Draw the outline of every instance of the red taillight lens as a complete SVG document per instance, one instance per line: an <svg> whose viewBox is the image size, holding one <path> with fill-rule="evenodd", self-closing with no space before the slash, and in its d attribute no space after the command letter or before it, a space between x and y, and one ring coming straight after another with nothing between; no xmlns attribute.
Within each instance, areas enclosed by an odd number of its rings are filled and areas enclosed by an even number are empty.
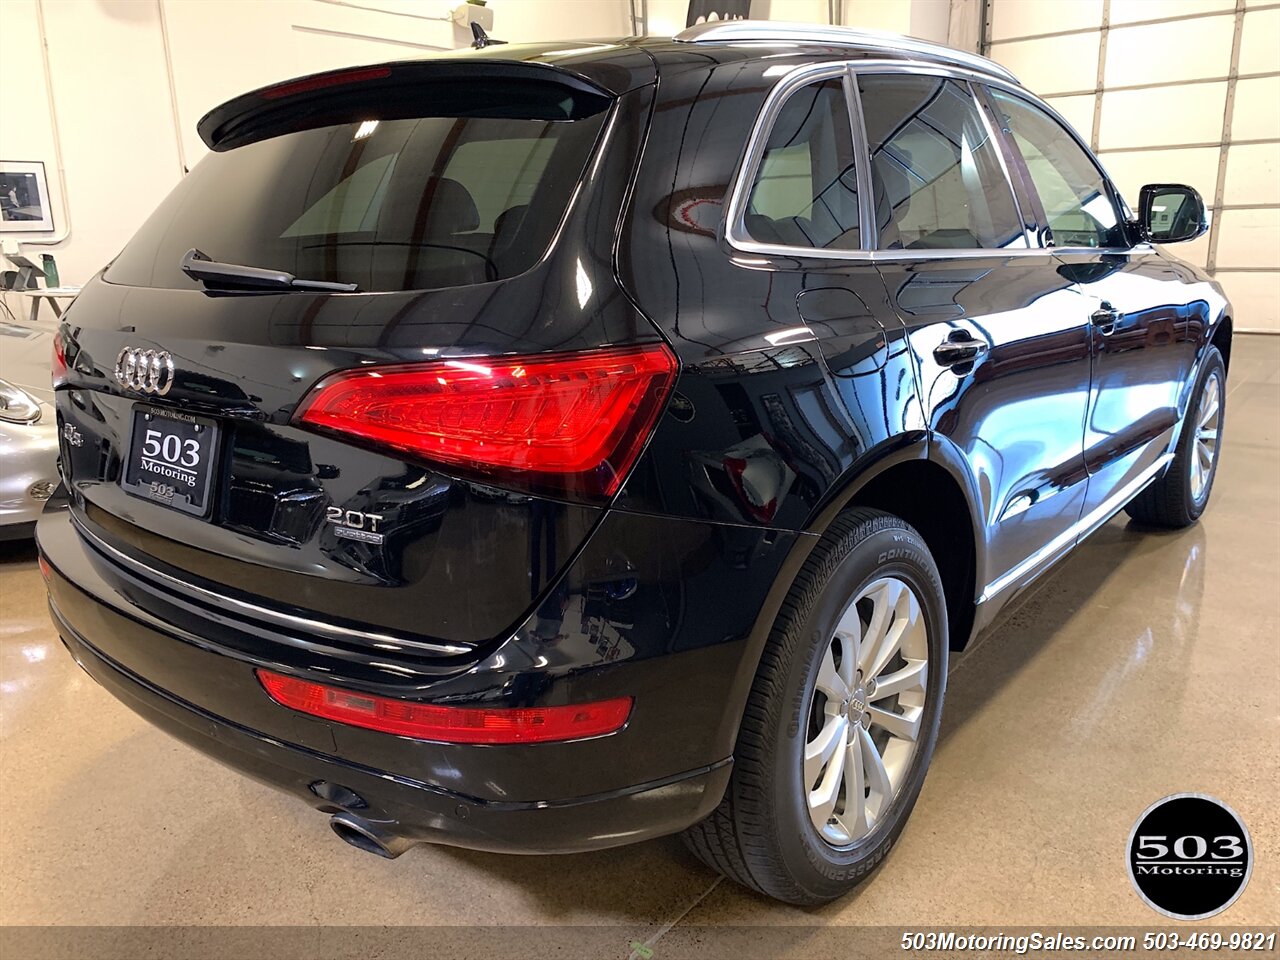
<svg viewBox="0 0 1280 960"><path fill-rule="evenodd" d="M511 744L570 740L604 735L620 729L627 721L633 701L631 696L576 705L531 708L481 708L426 705L350 691L257 669L257 676L271 698L286 707L336 722L417 739L466 744Z"/></svg>
<svg viewBox="0 0 1280 960"><path fill-rule="evenodd" d="M283 83L261 91L259 95L265 99L277 99L336 86L355 84L389 77L391 72L390 67L373 67L339 71L317 75Z"/></svg>
<svg viewBox="0 0 1280 960"><path fill-rule="evenodd" d="M531 357L441 361L342 371L319 382L304 400L294 418L298 424L370 442L461 470L517 480L521 485L606 497L615 493L638 456L664 404L677 370L675 358L664 345L653 345Z"/></svg>
<svg viewBox="0 0 1280 960"><path fill-rule="evenodd" d="M51 363L52 383L55 388L65 381L68 370L63 334L59 331L53 338Z"/></svg>
<svg viewBox="0 0 1280 960"><path fill-rule="evenodd" d="M41 553L38 557L38 569L43 579L47 582L51 580L52 574L52 567Z"/></svg>

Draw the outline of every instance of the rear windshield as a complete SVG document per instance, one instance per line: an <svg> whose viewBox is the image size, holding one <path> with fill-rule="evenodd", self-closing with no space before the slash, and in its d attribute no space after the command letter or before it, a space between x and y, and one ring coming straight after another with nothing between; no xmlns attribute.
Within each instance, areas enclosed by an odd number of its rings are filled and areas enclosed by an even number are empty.
<svg viewBox="0 0 1280 960"><path fill-rule="evenodd" d="M104 275L109 282L135 286L194 288L200 285L180 271L180 260L195 247L214 260L286 271L300 278L357 284L360 291L398 291L477 284L514 276L530 268L545 252L595 145L605 113L576 120L543 120L485 117L366 120L282 135L204 158L150 217Z"/></svg>

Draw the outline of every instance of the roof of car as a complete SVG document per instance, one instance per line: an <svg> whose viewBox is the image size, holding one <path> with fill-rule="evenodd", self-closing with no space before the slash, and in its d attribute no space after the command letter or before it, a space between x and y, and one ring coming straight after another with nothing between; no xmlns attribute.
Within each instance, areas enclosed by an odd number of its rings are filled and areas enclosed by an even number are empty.
<svg viewBox="0 0 1280 960"><path fill-rule="evenodd" d="M481 49L443 52L428 55L427 60L476 61L512 61L538 63L582 76L616 95L652 81L655 75L635 58L646 53L660 71L702 65L708 69L731 62L790 55L798 59L834 58L890 60L959 68L1021 86L1015 74L988 58L936 43L885 32L840 26L755 20L727 20L702 23L670 37L639 37L528 43L494 44Z"/></svg>
<svg viewBox="0 0 1280 960"><path fill-rule="evenodd" d="M739 45L746 43L780 43L849 48L874 55L889 55L957 66L992 76L1018 85L1018 78L1005 67L985 57L937 43L887 32L845 26L776 21L741 19L703 22L679 33L672 39L678 43L693 43L701 46L726 44Z"/></svg>
<svg viewBox="0 0 1280 960"><path fill-rule="evenodd" d="M329 98L358 85L370 92L430 78L464 81L471 75L560 82L614 97L654 82L662 71L704 68L710 70L719 65L757 59L790 57L796 60L876 58L957 67L1018 84L1015 75L989 59L938 44L893 34L844 27L774 21L731 20L703 23L669 38L639 37L533 43L495 43L482 48L435 53L413 59L331 70L251 91L215 107L198 122L199 134L212 149L224 150L260 137L260 133L244 132L252 120L271 112L297 120L303 116L302 102Z"/></svg>

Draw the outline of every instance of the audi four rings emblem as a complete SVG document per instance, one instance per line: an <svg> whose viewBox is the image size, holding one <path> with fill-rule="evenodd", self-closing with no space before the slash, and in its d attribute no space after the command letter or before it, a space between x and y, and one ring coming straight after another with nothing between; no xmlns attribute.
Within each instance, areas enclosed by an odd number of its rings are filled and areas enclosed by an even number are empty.
<svg viewBox="0 0 1280 960"><path fill-rule="evenodd" d="M115 378L125 388L149 394L163 395L168 393L173 383L175 369L171 355L167 351L125 347L118 355L114 371Z"/></svg>

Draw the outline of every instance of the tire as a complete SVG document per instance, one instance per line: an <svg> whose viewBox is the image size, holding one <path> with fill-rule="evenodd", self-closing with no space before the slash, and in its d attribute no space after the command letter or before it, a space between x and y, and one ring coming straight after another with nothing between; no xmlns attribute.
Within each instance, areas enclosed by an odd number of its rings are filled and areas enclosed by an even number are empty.
<svg viewBox="0 0 1280 960"><path fill-rule="evenodd" d="M1211 345L1207 350L1202 367L1193 389L1173 460L1165 475L1148 486L1124 507L1129 516L1139 522L1161 527L1180 528L1193 524L1204 512L1210 496L1220 456L1222 431L1226 410L1226 373L1224 361L1218 349ZM1201 474L1197 474L1197 465L1203 468L1207 450L1208 465ZM1216 397L1216 406L1210 411L1207 404ZM1205 439L1211 426L1212 442Z"/></svg>
<svg viewBox="0 0 1280 960"><path fill-rule="evenodd" d="M808 557L782 606L766 644L739 731L731 778L722 802L708 818L684 831L684 841L698 858L727 877L767 895L799 906L829 902L852 889L881 863L900 834L922 786L936 741L946 680L948 642L946 607L938 569L921 536L901 518L859 507L841 514ZM859 770L862 779L839 778L836 805L823 821L838 753L845 771ZM890 632L879 625L893 624L899 638L898 652L885 662L884 651L894 645L861 642ZM821 755L820 744L837 742L828 765L805 767L805 750ZM853 762L860 752L874 748L878 757L884 742L882 764ZM850 799L864 796L867 830ZM915 730L915 741L889 735L889 730ZM854 666L865 656L868 675L860 680Z"/></svg>

